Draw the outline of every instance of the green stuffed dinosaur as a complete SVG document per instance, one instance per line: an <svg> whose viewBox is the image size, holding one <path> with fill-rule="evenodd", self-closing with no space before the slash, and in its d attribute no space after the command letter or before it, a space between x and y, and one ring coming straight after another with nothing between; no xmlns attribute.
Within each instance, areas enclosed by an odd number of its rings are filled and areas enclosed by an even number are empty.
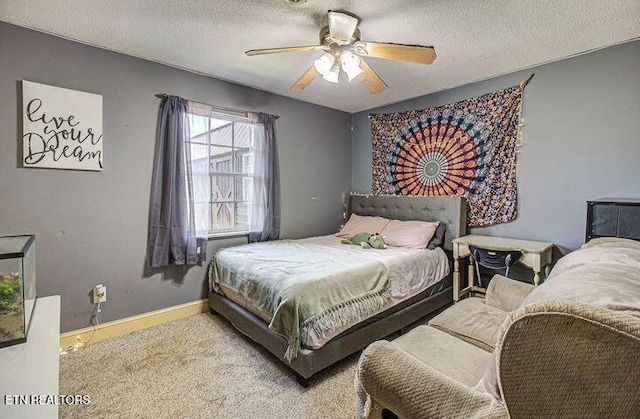
<svg viewBox="0 0 640 419"><path fill-rule="evenodd" d="M378 249L383 249L388 248L384 241L381 235L377 233L369 234L371 233L359 233L348 239L342 240L341 243L346 244L358 245L365 249L371 248Z"/></svg>

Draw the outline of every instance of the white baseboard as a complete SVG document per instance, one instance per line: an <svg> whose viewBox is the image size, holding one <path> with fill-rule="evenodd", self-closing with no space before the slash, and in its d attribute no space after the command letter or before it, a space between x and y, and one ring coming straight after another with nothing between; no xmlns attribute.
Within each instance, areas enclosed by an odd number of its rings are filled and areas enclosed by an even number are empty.
<svg viewBox="0 0 640 419"><path fill-rule="evenodd" d="M60 348L61 352L70 348L74 350L86 345L98 342L107 339L117 337L172 321L192 316L201 313L209 311L208 299L203 299L192 302L166 308L101 324L96 327L89 327L63 333L60 334Z"/></svg>

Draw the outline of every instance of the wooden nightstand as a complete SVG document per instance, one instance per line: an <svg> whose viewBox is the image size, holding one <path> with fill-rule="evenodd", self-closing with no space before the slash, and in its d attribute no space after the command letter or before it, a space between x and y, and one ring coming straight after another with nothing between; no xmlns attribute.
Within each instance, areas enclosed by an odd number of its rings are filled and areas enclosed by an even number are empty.
<svg viewBox="0 0 640 419"><path fill-rule="evenodd" d="M545 279L549 274L552 257L553 243L495 237L476 235L466 235L453 240L454 274L453 272L454 290L454 301L459 301L459 299L467 293L475 291L484 292L484 289L474 285L475 271L473 260L469 249L469 245L473 245L484 248L496 250L520 250L524 255L520 258L519 262L533 270L534 274L534 283L538 286L540 279L540 272L544 267L545 273ZM459 260L468 256L470 259L468 270L467 287L460 289L460 283Z"/></svg>

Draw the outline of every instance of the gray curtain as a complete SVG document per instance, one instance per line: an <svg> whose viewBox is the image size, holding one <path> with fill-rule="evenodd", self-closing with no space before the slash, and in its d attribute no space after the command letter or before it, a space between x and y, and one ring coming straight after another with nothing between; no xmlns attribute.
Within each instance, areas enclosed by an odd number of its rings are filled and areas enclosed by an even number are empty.
<svg viewBox="0 0 640 419"><path fill-rule="evenodd" d="M256 134L255 142L254 197L249 236L249 242L258 242L278 239L280 235L280 185L279 166L275 126L276 116L260 113L257 116L257 122L262 125L264 130Z"/></svg>
<svg viewBox="0 0 640 419"><path fill-rule="evenodd" d="M189 105L187 100L173 95L163 100L159 119L150 208L148 247L149 266L154 267L173 265L191 265L200 264L205 260L206 250L206 239L196 237L194 220L193 191L191 180L190 145L187 141L190 137L188 115Z"/></svg>

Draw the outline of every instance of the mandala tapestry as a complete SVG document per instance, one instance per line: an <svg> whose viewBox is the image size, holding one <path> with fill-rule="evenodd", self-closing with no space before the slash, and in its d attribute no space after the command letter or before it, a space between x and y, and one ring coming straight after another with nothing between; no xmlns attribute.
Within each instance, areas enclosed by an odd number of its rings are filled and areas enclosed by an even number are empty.
<svg viewBox="0 0 640 419"><path fill-rule="evenodd" d="M486 226L510 221L515 218L517 206L516 175L516 148L523 84L451 104L422 110L388 114L371 114L373 153L373 194L419 195L434 196L450 195L465 196L469 203L468 224L473 227Z"/></svg>

